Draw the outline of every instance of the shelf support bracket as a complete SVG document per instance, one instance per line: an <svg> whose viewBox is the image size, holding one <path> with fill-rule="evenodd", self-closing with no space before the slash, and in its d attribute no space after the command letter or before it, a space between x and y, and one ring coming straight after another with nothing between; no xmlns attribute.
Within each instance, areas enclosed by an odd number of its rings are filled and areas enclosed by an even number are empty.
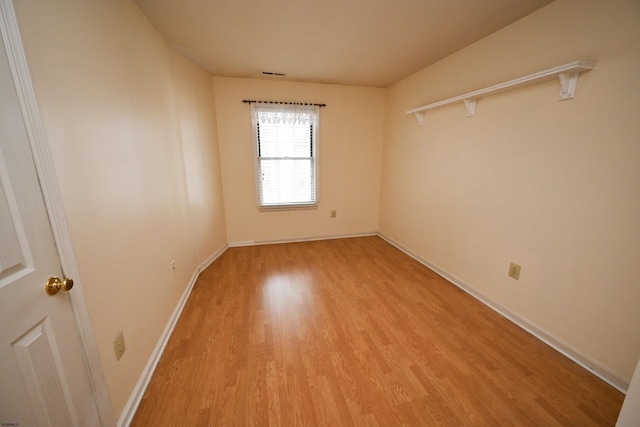
<svg viewBox="0 0 640 427"><path fill-rule="evenodd" d="M477 99L474 98L470 99L464 99L464 102L466 110L466 117L473 117L475 116L476 106L476 100Z"/></svg>
<svg viewBox="0 0 640 427"><path fill-rule="evenodd" d="M558 74L558 79L559 77L561 87L560 92L559 100L566 100L574 98L578 80L579 75L578 71L573 73L562 73Z"/></svg>
<svg viewBox="0 0 640 427"><path fill-rule="evenodd" d="M417 123L420 126L422 126L424 122L424 111L419 111L414 113L415 117L416 117Z"/></svg>

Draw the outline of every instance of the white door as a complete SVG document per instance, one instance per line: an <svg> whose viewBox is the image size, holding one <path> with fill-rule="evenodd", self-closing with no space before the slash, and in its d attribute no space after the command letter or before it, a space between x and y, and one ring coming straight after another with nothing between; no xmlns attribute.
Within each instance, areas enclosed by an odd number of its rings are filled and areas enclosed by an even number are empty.
<svg viewBox="0 0 640 427"><path fill-rule="evenodd" d="M63 276L39 182L4 44L0 42L0 426L98 426L100 422L84 358L83 348L68 293L62 291L53 297L45 294L45 284L50 276Z"/></svg>

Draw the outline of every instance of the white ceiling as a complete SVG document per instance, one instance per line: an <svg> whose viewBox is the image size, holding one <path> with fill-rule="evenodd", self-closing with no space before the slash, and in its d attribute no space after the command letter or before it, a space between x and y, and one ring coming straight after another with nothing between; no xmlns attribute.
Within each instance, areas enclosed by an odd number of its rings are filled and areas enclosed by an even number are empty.
<svg viewBox="0 0 640 427"><path fill-rule="evenodd" d="M378 87L385 87L429 65L502 28L549 3L554 0L134 0L169 43L216 76L248 77ZM262 71L285 73L286 77L263 76Z"/></svg>

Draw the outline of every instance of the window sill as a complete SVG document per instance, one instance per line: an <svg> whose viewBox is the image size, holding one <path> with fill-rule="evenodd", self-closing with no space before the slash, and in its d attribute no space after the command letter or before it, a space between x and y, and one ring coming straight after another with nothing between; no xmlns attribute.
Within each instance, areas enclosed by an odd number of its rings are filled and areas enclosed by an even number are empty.
<svg viewBox="0 0 640 427"><path fill-rule="evenodd" d="M262 212L284 211L285 210L310 210L318 208L318 204L294 204L292 205L285 205L263 206L258 206L258 210Z"/></svg>

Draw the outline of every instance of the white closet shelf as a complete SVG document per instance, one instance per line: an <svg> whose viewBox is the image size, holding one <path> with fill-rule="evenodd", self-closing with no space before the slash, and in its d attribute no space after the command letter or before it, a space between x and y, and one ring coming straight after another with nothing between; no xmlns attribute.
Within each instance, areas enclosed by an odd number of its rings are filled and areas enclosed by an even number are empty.
<svg viewBox="0 0 640 427"><path fill-rule="evenodd" d="M476 103L476 99L527 85L558 78L560 83L560 93L559 100L565 100L574 98L579 74L592 69L596 66L596 62L581 60L577 60L570 63L555 67L522 77L481 89L443 100L410 110L406 111L407 114L415 114L418 124L423 125L424 111L445 106L453 103L464 102L467 112L467 117L472 117L475 115Z"/></svg>

